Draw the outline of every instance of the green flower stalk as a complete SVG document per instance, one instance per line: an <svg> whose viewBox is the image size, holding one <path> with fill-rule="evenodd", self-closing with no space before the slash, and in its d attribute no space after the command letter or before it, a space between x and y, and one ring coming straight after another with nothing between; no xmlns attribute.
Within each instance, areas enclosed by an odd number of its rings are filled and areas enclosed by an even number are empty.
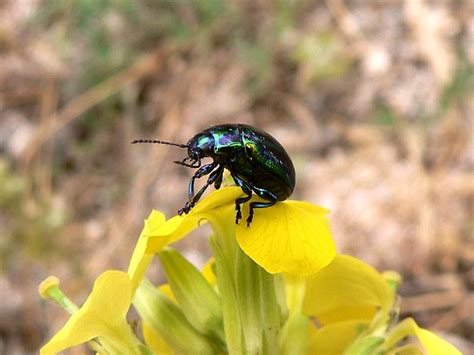
<svg viewBox="0 0 474 355"><path fill-rule="evenodd" d="M159 354L329 354L412 354L416 351L431 354L461 354L454 347L429 331L421 328L410 318L397 324L398 307L396 291L400 281L399 275L393 272L381 274L365 263L350 256L337 255L327 219L327 210L306 202L284 201L268 208L258 210L250 227L235 224L235 200L243 195L239 187L226 187L212 193L195 206L189 214L168 219L160 212L154 210L147 219L131 258L128 272L107 271L98 278L91 294L83 306L76 310L66 324L41 350L41 354L52 354L84 342L97 341L97 353L114 354L154 353ZM197 269L169 245L181 239L203 223L209 223L213 230L210 242L213 257L202 271ZM155 255L165 271L168 283L157 287L143 277ZM132 303L142 320L142 333L135 336L126 321L126 314ZM408 335L419 339L414 343L401 343ZM61 296L57 296L66 307L71 303ZM243 205L243 214L248 213L248 205ZM46 292L41 294L57 294L57 290Z"/></svg>

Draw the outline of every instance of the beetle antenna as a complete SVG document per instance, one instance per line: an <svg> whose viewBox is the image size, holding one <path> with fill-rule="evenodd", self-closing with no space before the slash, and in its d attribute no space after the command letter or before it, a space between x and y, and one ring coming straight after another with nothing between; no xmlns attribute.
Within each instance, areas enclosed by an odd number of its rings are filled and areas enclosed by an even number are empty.
<svg viewBox="0 0 474 355"><path fill-rule="evenodd" d="M188 146L184 144L175 143L171 142L162 141L158 140L144 139L139 139L131 142L131 144L143 143L160 144L170 145L177 146L183 148L188 148Z"/></svg>

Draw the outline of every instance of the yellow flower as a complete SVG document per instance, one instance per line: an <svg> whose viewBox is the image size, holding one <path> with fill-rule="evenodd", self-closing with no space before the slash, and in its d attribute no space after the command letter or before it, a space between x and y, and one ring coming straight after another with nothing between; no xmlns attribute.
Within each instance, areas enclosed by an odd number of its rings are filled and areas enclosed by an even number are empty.
<svg viewBox="0 0 474 355"><path fill-rule="evenodd" d="M309 327L309 353L314 354L331 355L347 353L359 353L360 349L376 349L382 353L394 350L414 349L415 345L403 348L396 348L397 344L409 335L417 337L423 350L429 354L457 355L461 353L457 349L433 333L417 326L413 319L406 319L391 329L392 313L397 311L395 303L395 290L388 285L398 278L392 273L388 273L388 281L372 267L360 260L346 255L337 255L329 266L307 279L303 310L305 314L316 319L323 326L317 329L312 323Z"/></svg>
<svg viewBox="0 0 474 355"><path fill-rule="evenodd" d="M327 324L345 320L371 320L379 309L386 317L394 300L394 294L384 279L374 268L360 260L346 255L337 255L331 264L320 272L308 278L305 298L303 308L305 314L317 318L320 323Z"/></svg>
<svg viewBox="0 0 474 355"><path fill-rule="evenodd" d="M283 272L305 275L313 274L329 264L336 254L335 244L332 239L328 221L326 216L329 211L306 202L290 201L283 201L270 208L258 209L255 213L255 218L249 228L243 223L235 226L235 200L242 195L242 190L238 187L225 187L213 192L194 207L189 214L182 216L176 216L164 222L162 213L154 211L146 221L145 226L130 263L129 274L135 286L142 275L153 254L158 252L165 246L182 238L202 223L210 222L216 233L235 236L240 247L245 253L268 272L273 274ZM243 206L244 216L248 211L248 203Z"/></svg>
<svg viewBox="0 0 474 355"><path fill-rule="evenodd" d="M418 327L410 318L394 326L397 313L396 290L401 278L394 272L381 274L365 263L350 256L337 255L326 215L329 211L305 202L283 201L270 208L257 209L251 226L235 224L235 200L244 194L239 187L226 187L212 193L193 208L189 214L166 219L161 212L153 211L147 219L131 258L127 273L108 270L98 278L86 303L79 309L60 291L57 278L49 278L39 287L42 296L52 298L73 314L66 324L41 350L41 354L52 354L87 341L98 353L116 353L133 354L154 352L158 354L187 353L239 353L344 354L406 354L424 351L430 354L460 354L455 348L429 331ZM175 250L166 246L184 237L201 224L209 222L215 232L209 241L215 258L201 272ZM157 253L169 283L158 289L143 277L152 259ZM143 335L148 347L136 339L125 318L133 298L135 308L142 319ZM420 343L400 346L399 342L409 335L417 337ZM248 204L244 204L243 215L248 214Z"/></svg>
<svg viewBox="0 0 474 355"><path fill-rule="evenodd" d="M218 283L219 291L223 299L223 314L227 346L230 352L257 351L263 347L275 347L277 343L279 318L273 282L269 274L274 274L283 272L303 276L313 274L328 265L335 256L336 251L326 216L329 211L306 202L288 201L281 202L270 208L256 210L252 225L248 227L243 223L235 225L235 200L244 194L239 187L225 187L213 192L194 207L187 215L173 217L165 222L162 214L154 211L147 220L130 262L129 273L135 291L154 254L160 252L165 246L182 238L203 223L210 222L216 238L212 238L211 243L217 262L217 271L221 276ZM265 314L264 318L254 318L258 308ZM242 250L256 265L251 264L242 257ZM248 215L248 203L243 206L243 213ZM257 265L263 268L267 273L258 271ZM233 273L236 267L243 273ZM256 296L263 292L264 298ZM151 333L147 329L147 339Z"/></svg>
<svg viewBox="0 0 474 355"><path fill-rule="evenodd" d="M90 295L82 307L72 315L60 331L46 344L41 349L40 354L54 354L76 345L96 339L99 345L107 352L117 353L140 354L141 343L134 336L126 320L126 314L130 306L132 297L132 284L127 274L123 272L110 270L103 273L96 281Z"/></svg>
<svg viewBox="0 0 474 355"><path fill-rule="evenodd" d="M229 253L227 260L236 260L234 245L238 245L254 262L270 273L286 272L301 275L308 275L318 271L330 263L336 252L326 216L327 211L306 202L284 201L271 208L257 210L252 224L249 229L245 224L235 225L235 200L243 195L242 190L237 187L225 187L212 193L193 208L189 214L182 216L175 216L167 221L161 212L153 211L147 219L131 258L128 270L132 297L137 289L153 257L166 246L184 237L201 224L209 222L212 226L215 234L220 236L221 250L224 254ZM156 349L162 346L162 341L154 345L153 340L159 336L153 336L151 328L145 325L145 337L152 347ZM240 285L251 281L228 274L230 282ZM231 309L235 306L228 304L224 306L224 316L234 320ZM249 267L254 276L259 274L255 268L237 256L238 262ZM232 294L233 285L225 291L226 286L220 285L220 291ZM263 289L268 289L266 275L262 274L257 277L265 279ZM278 322L274 313L269 313L272 317L269 322ZM248 203L243 208L244 214L248 212ZM254 347L254 343L245 345ZM211 282L216 283L215 277Z"/></svg>

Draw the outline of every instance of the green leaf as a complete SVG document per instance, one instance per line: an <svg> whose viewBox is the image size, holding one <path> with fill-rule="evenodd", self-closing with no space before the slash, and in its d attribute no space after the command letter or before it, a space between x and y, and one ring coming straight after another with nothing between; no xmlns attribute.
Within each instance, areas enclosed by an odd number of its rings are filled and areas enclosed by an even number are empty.
<svg viewBox="0 0 474 355"><path fill-rule="evenodd" d="M218 342L222 343L223 350L225 348L224 341L225 337L224 332L220 297L204 277L201 272L183 257L175 250L171 248L167 248L157 254L164 269L172 291L185 316L194 327L201 332L212 337Z"/></svg>
<svg viewBox="0 0 474 355"><path fill-rule="evenodd" d="M186 318L181 310L163 294L157 290L149 281L143 280L135 294L133 301L134 306L144 322L157 332L177 352L189 354L216 354L219 352L215 344L209 339L195 329Z"/></svg>

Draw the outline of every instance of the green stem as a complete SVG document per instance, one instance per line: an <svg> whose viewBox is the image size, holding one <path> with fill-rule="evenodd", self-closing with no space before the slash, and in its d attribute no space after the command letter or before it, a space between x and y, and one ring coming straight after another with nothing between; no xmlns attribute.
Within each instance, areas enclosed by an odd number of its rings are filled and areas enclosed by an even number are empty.
<svg viewBox="0 0 474 355"><path fill-rule="evenodd" d="M281 343L282 355L300 355L307 354L309 342L308 337L308 317L303 314L302 310L306 287L305 280L295 277L285 277L286 285L286 293L289 316L282 330Z"/></svg>
<svg viewBox="0 0 474 355"><path fill-rule="evenodd" d="M215 259L217 282L222 301L222 309L227 347L228 353L231 355L239 355L244 353L243 337L240 310L238 306L238 300L231 264L226 256L229 254L225 252L220 242L216 237L211 237L211 245Z"/></svg>
<svg viewBox="0 0 474 355"><path fill-rule="evenodd" d="M216 234L211 240L211 244L215 258L217 281L222 300L224 326L229 354L279 354L279 335L281 323L280 310L275 289L274 276L266 272L245 254L241 250L235 239L233 226L222 226L215 223L213 227Z"/></svg>
<svg viewBox="0 0 474 355"><path fill-rule="evenodd" d="M280 354L279 342L281 327L281 317L275 285L275 277L259 267L258 268L260 272L262 296L260 300L261 312L262 312L264 341L264 353L271 354Z"/></svg>

